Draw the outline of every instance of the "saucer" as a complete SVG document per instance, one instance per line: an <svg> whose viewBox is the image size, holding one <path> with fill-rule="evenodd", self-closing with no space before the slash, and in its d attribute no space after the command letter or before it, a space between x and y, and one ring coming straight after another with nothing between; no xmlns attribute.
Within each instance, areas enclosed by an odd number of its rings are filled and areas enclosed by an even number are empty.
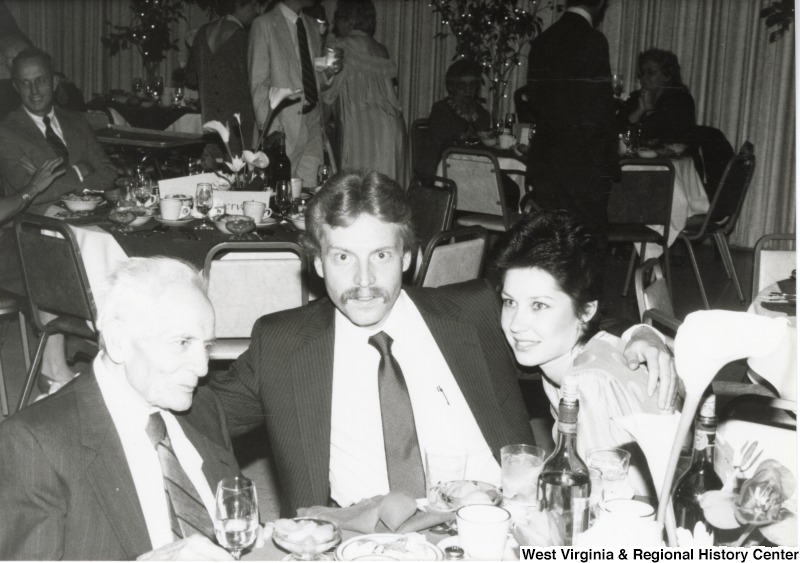
<svg viewBox="0 0 800 563"><path fill-rule="evenodd" d="M169 226L176 227L184 225L195 219L191 215L182 219L174 220L170 220L164 219L160 216L154 216L153 218L158 222L164 225Z"/></svg>
<svg viewBox="0 0 800 563"><path fill-rule="evenodd" d="M256 224L256 228L261 228L274 225L279 221L273 217L269 217Z"/></svg>

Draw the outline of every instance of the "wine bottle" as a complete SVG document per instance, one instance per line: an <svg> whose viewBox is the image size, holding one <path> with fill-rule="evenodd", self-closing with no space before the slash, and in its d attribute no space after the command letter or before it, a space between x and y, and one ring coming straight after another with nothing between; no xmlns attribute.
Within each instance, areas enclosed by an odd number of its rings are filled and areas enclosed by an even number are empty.
<svg viewBox="0 0 800 563"><path fill-rule="evenodd" d="M677 525L693 532L697 522L702 522L709 533L714 534L714 530L705 517L700 504L700 496L707 491L720 490L723 484L714 471L714 452L717 421L715 410L715 397L712 393L704 401L695 422L694 440L691 466L679 479L673 490L673 503Z"/></svg>
<svg viewBox="0 0 800 563"><path fill-rule="evenodd" d="M552 520L556 525L560 538L554 538L556 545L571 546L577 535L588 528L589 514L590 480L588 468L577 452L576 435L579 406L576 377L567 375L562 384L562 397L559 405L558 424L558 436L555 450L544 462L539 479L539 489L538 496L541 509L549 512Z"/></svg>
<svg viewBox="0 0 800 563"><path fill-rule="evenodd" d="M278 138L278 144L274 160L270 163L271 179L273 183L283 180L286 181L291 181L292 171L291 163L286 153L285 134L281 128Z"/></svg>

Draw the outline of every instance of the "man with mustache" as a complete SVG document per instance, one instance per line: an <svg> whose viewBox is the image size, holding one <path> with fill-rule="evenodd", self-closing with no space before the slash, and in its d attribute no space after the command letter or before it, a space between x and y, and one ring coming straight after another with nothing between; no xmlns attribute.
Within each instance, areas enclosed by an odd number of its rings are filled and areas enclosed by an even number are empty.
<svg viewBox="0 0 800 563"><path fill-rule="evenodd" d="M265 423L279 478L282 516L293 516L299 507L334 503L347 506L373 496L399 491L417 498L425 496L424 452L442 443L467 451L466 478L500 484L499 449L506 444L535 443L517 381L517 368L500 329L498 294L482 279L439 289L402 287L402 273L408 269L416 245L410 210L399 185L380 172L341 172L326 183L309 205L304 243L326 285L328 297L305 306L264 316L256 322L249 348L224 376L215 377L210 384L223 402L231 434L243 433Z"/></svg>

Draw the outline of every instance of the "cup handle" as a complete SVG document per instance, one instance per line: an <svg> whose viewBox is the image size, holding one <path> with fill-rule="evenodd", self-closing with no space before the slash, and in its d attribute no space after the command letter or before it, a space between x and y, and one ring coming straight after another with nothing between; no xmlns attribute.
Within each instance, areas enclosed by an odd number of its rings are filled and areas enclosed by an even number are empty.
<svg viewBox="0 0 800 563"><path fill-rule="evenodd" d="M190 214L190 208L186 206L182 206L178 220L185 218Z"/></svg>
<svg viewBox="0 0 800 563"><path fill-rule="evenodd" d="M263 219L271 218L273 211L271 208L267 207L263 215Z"/></svg>
<svg viewBox="0 0 800 563"><path fill-rule="evenodd" d="M156 195L155 194L151 194L144 206L149 207L157 203L158 199Z"/></svg>

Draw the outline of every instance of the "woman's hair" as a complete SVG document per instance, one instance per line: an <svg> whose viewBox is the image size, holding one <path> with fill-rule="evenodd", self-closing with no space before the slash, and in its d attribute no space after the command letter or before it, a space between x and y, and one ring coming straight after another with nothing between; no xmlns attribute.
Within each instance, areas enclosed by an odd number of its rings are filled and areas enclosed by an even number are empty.
<svg viewBox="0 0 800 563"><path fill-rule="evenodd" d="M495 264L502 277L511 269L537 268L550 274L555 280L560 290L570 297L576 317L581 318L590 302L600 300L603 287L601 265L602 256L598 249L596 240L573 214L563 210L555 211L538 211L528 214L513 227L506 242L500 249ZM599 330L599 315L595 314L583 327L579 342L583 344Z"/></svg>
<svg viewBox="0 0 800 563"><path fill-rule="evenodd" d="M452 95L452 90L455 83L469 79L473 79L477 82L482 82L482 67L476 62L469 59L461 59L449 65L445 76L446 90Z"/></svg>
<svg viewBox="0 0 800 563"><path fill-rule="evenodd" d="M376 12L372 0L338 0L335 13L334 18L347 21L353 25L353 29L361 31L367 34L371 37L374 36L376 25Z"/></svg>
<svg viewBox="0 0 800 563"><path fill-rule="evenodd" d="M648 62L655 62L660 68L665 77L668 86L679 86L683 85L681 74L680 66L676 55L669 51L656 48L650 48L639 54L637 61L637 78L641 79L643 72L643 66Z"/></svg>

